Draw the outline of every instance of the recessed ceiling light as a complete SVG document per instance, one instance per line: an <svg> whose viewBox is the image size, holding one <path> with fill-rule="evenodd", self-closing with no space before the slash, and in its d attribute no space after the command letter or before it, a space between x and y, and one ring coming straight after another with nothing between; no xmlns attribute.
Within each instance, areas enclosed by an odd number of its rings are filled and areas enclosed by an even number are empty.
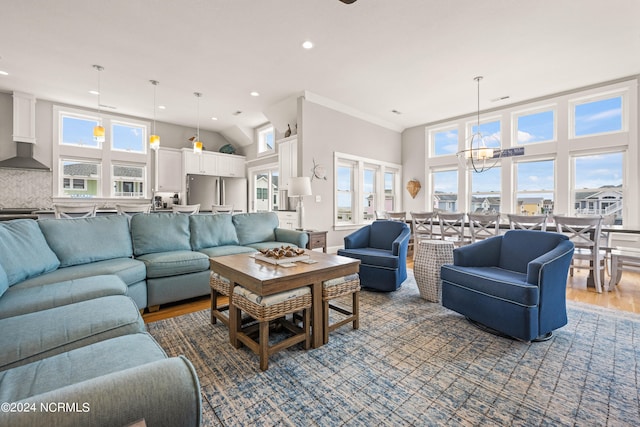
<svg viewBox="0 0 640 427"><path fill-rule="evenodd" d="M219 119L216 117L211 117L211 120L216 121Z"/></svg>
<svg viewBox="0 0 640 427"><path fill-rule="evenodd" d="M5 71L0 70L0 75L6 76L10 74L9 73Z"/></svg>
<svg viewBox="0 0 640 427"><path fill-rule="evenodd" d="M90 90L89 93L93 95L99 95L100 93L98 91L94 90Z"/></svg>
<svg viewBox="0 0 640 427"><path fill-rule="evenodd" d="M252 91L250 94L251 96L256 97L260 96L259 92L256 91Z"/></svg>
<svg viewBox="0 0 640 427"><path fill-rule="evenodd" d="M314 45L312 42L307 40L302 43L302 47L305 49L311 49L315 46Z"/></svg>
<svg viewBox="0 0 640 427"><path fill-rule="evenodd" d="M159 104L158 109L162 109L162 110L166 109L166 106L162 105L160 105Z"/></svg>

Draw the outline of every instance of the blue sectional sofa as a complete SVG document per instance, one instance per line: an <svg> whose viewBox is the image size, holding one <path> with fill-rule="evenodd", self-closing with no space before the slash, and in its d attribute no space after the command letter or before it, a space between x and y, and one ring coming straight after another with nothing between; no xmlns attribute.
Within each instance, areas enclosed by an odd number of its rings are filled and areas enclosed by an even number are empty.
<svg viewBox="0 0 640 427"><path fill-rule="evenodd" d="M141 419L154 426L191 426L200 424L201 404L198 378L190 362L182 357L169 358L147 332L140 314L143 308L209 293L209 257L254 251L258 248L287 245L306 246L306 233L279 229L276 213L197 215L158 213L87 218L39 220L22 219L0 223L0 402L9 402L17 412L0 411L0 425L24 426L35 425L126 425ZM72 412L56 410L46 411L48 405L70 404Z"/></svg>

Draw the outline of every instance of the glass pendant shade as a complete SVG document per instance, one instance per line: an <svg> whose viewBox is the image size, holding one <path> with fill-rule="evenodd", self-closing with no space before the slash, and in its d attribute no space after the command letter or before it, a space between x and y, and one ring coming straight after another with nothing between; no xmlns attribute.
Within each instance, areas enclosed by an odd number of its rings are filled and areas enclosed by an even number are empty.
<svg viewBox="0 0 640 427"><path fill-rule="evenodd" d="M203 147L203 145L201 141L197 140L195 140L193 144L193 149L194 153L198 154L202 153Z"/></svg>
<svg viewBox="0 0 640 427"><path fill-rule="evenodd" d="M100 124L96 126L95 126L93 130L93 138L95 142L97 142L101 143L105 141L105 128Z"/></svg>
<svg viewBox="0 0 640 427"><path fill-rule="evenodd" d="M159 136L154 134L155 135L151 135L149 139L150 147L151 149L156 150L159 148L160 144L160 138Z"/></svg>

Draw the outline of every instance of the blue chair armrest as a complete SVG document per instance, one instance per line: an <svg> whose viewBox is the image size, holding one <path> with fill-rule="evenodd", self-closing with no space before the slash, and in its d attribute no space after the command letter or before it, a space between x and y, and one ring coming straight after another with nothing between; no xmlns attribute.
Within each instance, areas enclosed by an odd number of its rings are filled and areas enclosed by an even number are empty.
<svg viewBox="0 0 640 427"><path fill-rule="evenodd" d="M344 237L345 249L358 248L364 248L369 246L370 226L365 226Z"/></svg>
<svg viewBox="0 0 640 427"><path fill-rule="evenodd" d="M403 230L400 234L394 241L392 244L392 254L395 256L402 256L401 251L404 247L404 257L406 260L406 253L411 233L410 229L408 227Z"/></svg>
<svg viewBox="0 0 640 427"><path fill-rule="evenodd" d="M546 282L554 282L558 279L562 279L566 283L566 276L568 269L574 250L574 244L570 241L566 240L559 243L557 247L533 260L528 263L527 272L527 282L534 285L541 286ZM558 277L557 274L565 275L563 277Z"/></svg>
<svg viewBox="0 0 640 427"><path fill-rule="evenodd" d="M469 245L460 247L454 250L454 265L469 267L485 267L498 266L500 257L500 253L503 236L495 236L487 239L481 240Z"/></svg>

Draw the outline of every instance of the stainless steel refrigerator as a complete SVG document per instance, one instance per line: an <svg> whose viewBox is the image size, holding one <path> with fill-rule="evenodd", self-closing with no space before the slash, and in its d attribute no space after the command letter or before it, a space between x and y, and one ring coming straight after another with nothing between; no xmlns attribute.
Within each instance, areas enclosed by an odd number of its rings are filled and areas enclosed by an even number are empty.
<svg viewBox="0 0 640 427"><path fill-rule="evenodd" d="M189 174L187 177L186 193L187 191L187 204L191 205L196 204L200 204L200 211L210 211L213 205L232 205L235 212L247 212L247 178L234 178Z"/></svg>

